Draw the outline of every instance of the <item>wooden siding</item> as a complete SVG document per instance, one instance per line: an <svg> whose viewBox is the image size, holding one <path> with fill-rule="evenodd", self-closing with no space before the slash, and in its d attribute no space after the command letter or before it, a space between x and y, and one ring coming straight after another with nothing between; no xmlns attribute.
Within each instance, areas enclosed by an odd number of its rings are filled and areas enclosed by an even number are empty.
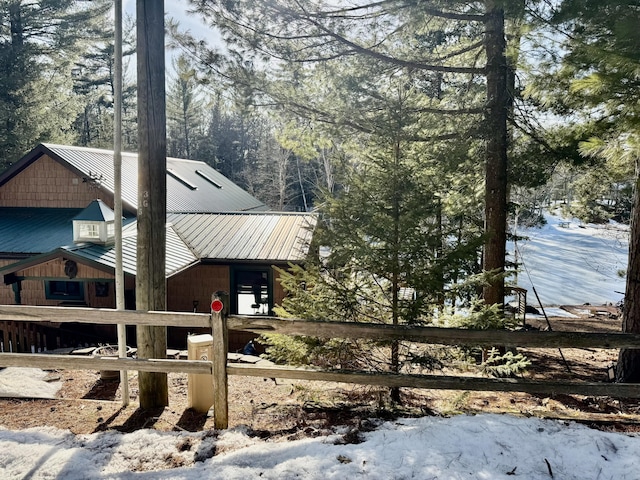
<svg viewBox="0 0 640 480"><path fill-rule="evenodd" d="M278 270L273 269L273 274L274 284L273 288L274 294L274 305L282 305L282 300L286 297L286 293L280 281L280 274Z"/></svg>
<svg viewBox="0 0 640 480"><path fill-rule="evenodd" d="M57 306L62 300L50 300L46 299L44 279L66 281L70 280L64 273L65 258L59 258L18 271L16 275L22 277L31 277L21 281L21 304L28 305ZM87 305L98 308L115 308L114 275L89 266L78 263L78 272L73 281L84 281L84 295ZM0 289L0 304L11 305L15 303L15 298L12 285L1 284ZM94 280L102 279L109 284L107 297L96 297L96 288ZM10 260L0 260L0 266L8 265L15 262Z"/></svg>
<svg viewBox="0 0 640 480"><path fill-rule="evenodd" d="M61 257L56 259L33 266L20 271L16 272L16 276L31 277L58 278L64 280L70 280L65 274L64 270L66 259ZM72 280L95 279L114 279L114 275L81 263L77 262L78 271L76 277Z"/></svg>
<svg viewBox="0 0 640 480"><path fill-rule="evenodd" d="M77 208L84 208L92 201L99 198L113 209L113 194L90 187L83 179L47 155L43 155L6 183L0 187L0 206L7 207Z"/></svg>
<svg viewBox="0 0 640 480"><path fill-rule="evenodd" d="M211 293L218 291L229 291L230 279L229 267L225 265L197 265L169 279L167 285L167 309L171 311L177 311L190 312L194 311L193 300L199 302L195 312L204 313L210 313Z"/></svg>
<svg viewBox="0 0 640 480"><path fill-rule="evenodd" d="M192 312L194 299L198 302L196 312L209 314L211 295L215 291L230 291L230 267L226 265L197 265L169 279L167 283L167 310L172 311ZM65 259L61 257L17 272L17 276L30 277L22 281L21 302L24 305L60 306L62 300L46 300L45 279L69 280L64 273ZM54 348L64 346L68 343L53 329L45 329L22 325L18 322L0 322L0 342L4 337L7 351L9 338L12 343L14 352L28 352L33 344L35 349ZM84 281L84 301L88 306L98 308L115 308L115 285L112 274L78 263L78 274L73 280ZM198 329L173 327L168 331L168 343L171 348L186 348L186 338L189 333L202 333ZM249 340L257 337L255 333L231 331L229 335L229 351L240 351ZM0 304L11 305L15 303L12 286L0 284ZM279 305L286 294L280 283L278 273L274 270L274 302ZM108 294L104 297L97 297L95 281L103 278L108 284ZM127 275L125 281L125 290L135 289L135 278ZM111 338L115 333L95 329L95 334L104 334ZM15 262L11 260L0 260L0 265L5 265ZM135 333L129 332L129 342L134 343Z"/></svg>
<svg viewBox="0 0 640 480"><path fill-rule="evenodd" d="M167 310L172 311L193 312L193 300L199 301L195 312L202 313L209 313L211 294L217 291L230 291L230 268L226 265L197 265L169 279L167 286ZM281 303L286 294L279 280L279 275L277 271L273 270L274 283L273 288L275 305Z"/></svg>
<svg viewBox="0 0 640 480"><path fill-rule="evenodd" d="M0 304L9 305L14 304L14 296L13 291L11 285L5 285L2 277L0 275ZM0 268L16 262L16 260L10 259L0 259Z"/></svg>

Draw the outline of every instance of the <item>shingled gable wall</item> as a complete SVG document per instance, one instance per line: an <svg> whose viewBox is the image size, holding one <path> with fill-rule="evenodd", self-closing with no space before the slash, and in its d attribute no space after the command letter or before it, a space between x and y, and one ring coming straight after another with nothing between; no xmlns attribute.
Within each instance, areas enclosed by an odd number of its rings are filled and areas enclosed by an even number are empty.
<svg viewBox="0 0 640 480"><path fill-rule="evenodd" d="M74 208L84 208L92 201L100 197L109 207L113 209L113 195L101 189L99 193L79 176L47 155L42 155L17 175L12 178L0 187L0 206L9 207Z"/></svg>

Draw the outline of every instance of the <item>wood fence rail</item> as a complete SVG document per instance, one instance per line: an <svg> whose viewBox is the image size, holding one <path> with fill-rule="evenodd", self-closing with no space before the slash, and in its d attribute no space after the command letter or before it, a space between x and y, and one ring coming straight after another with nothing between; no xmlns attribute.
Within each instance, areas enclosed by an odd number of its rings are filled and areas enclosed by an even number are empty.
<svg viewBox="0 0 640 480"><path fill-rule="evenodd" d="M225 317L220 313L212 311L211 315L194 313L123 311L104 309L0 305L0 321L54 322L59 323L75 322L88 323L194 327L210 328L214 340L212 361L153 359L96 358L61 355L0 353L0 366L109 370L131 370L155 372L177 372L212 375L214 387L214 424L216 428L228 428L228 375L235 375L327 381L394 387L488 391L514 391L538 394L553 394L604 395L623 398L640 398L640 384L625 384L594 382L566 382L534 380L521 378L488 378L321 370L275 366L268 367L227 363L227 340L228 330L310 336L328 338L362 338L376 340L405 340L431 344L488 346L497 345L532 348L640 348L640 334L610 333L479 330L469 330L431 327L417 327L285 319L272 317L234 316Z"/></svg>
<svg viewBox="0 0 640 480"><path fill-rule="evenodd" d="M475 330L433 327L419 327L343 322L315 321L298 319L285 319L277 317L231 315L226 317L226 329L258 333L276 333L288 335L304 335L325 338L361 338L375 340L405 340L432 344L489 346L498 345L531 348L640 348L640 334L542 331ZM159 312L125 311L71 307L13 306L0 305L0 321L18 321L41 322L144 325L212 328L210 314L183 312Z"/></svg>
<svg viewBox="0 0 640 480"><path fill-rule="evenodd" d="M27 367L47 369L58 368L62 369L117 370L174 373L205 374L212 374L212 362L199 360L151 359L142 359L90 356L17 353L1 353L0 358L0 367Z"/></svg>
<svg viewBox="0 0 640 480"><path fill-rule="evenodd" d="M68 323L115 324L157 326L205 327L210 327L210 315L201 313L155 311L155 312L107 309L103 308L69 307L55 307L16 305L0 305L0 321L16 321L39 322Z"/></svg>

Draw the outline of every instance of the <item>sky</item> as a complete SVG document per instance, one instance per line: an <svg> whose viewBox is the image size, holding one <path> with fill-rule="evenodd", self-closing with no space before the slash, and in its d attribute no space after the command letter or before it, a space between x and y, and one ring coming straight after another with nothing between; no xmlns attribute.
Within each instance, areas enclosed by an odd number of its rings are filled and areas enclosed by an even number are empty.
<svg viewBox="0 0 640 480"><path fill-rule="evenodd" d="M329 434L302 440L276 442L250 436L246 428L240 427L218 432L160 432L148 429L126 434L112 431L81 435L53 428L37 428L18 431L7 430L0 424L0 479L150 479L219 480L276 479L381 479L460 480L511 479L544 480L553 479L572 480L639 479L640 437L630 434L603 432L572 422L491 414L444 417L400 418L393 421L371 420L360 436L361 443L345 443L346 427L337 427ZM564 304L613 298L616 290L624 288L624 280L616 275L617 269L624 268L627 230L614 224L606 226L584 225L573 218L566 227L560 225L562 219L547 214L547 226L520 232L531 239L519 244L539 296ZM38 369L8 368L0 371L0 392L27 395L54 394L61 385L44 381L46 374Z"/></svg>
<svg viewBox="0 0 640 480"><path fill-rule="evenodd" d="M187 31L193 35L197 40L204 40L210 45L220 47L221 43L219 34L200 20L200 18L187 13L191 6L187 0L164 0L165 16L165 23L171 18L179 23L180 30L184 32ZM166 76L167 82L174 74L173 60L180 52L175 49L165 48L165 60ZM135 19L136 15L136 0L123 0L123 16ZM128 75L134 75L136 69L134 56L131 57ZM165 43L169 43L169 39L165 37Z"/></svg>
<svg viewBox="0 0 640 480"><path fill-rule="evenodd" d="M180 23L182 30L187 30L199 37L205 38L211 36L212 32L200 19L186 12L190 7L188 0L164 0L165 12L166 16L174 18ZM135 18L136 10L136 0L123 0L123 6L124 14Z"/></svg>
<svg viewBox="0 0 640 480"><path fill-rule="evenodd" d="M53 428L38 428L12 432L0 426L0 476L7 479L208 479L342 479L351 478L376 479L523 479L532 480L639 479L637 464L640 454L640 440L637 436L603 432L570 422L489 414L470 416L403 418L385 422L371 421L371 431L361 433L360 444L344 443L346 427L339 427L331 434L303 440L276 442L251 437L245 428L237 427L213 435L209 432L161 432L146 429L124 435L114 431L83 435ZM624 280L617 272L625 269L628 244L626 229L615 225L602 226L584 225L574 219L563 225L566 220L548 214L546 227L517 232L529 238L518 243L519 256L526 268L518 275L518 284L529 290L529 303L537 306L531 287L536 288L543 305L551 305L616 302L622 298ZM38 369L20 369L18 394L60 388L55 383L45 382ZM194 33L204 32L197 20L184 15L186 1L166 0L166 11ZM0 389L16 388L9 373L0 376ZM124 1L126 12L135 12L135 1ZM185 465L173 469L167 465Z"/></svg>

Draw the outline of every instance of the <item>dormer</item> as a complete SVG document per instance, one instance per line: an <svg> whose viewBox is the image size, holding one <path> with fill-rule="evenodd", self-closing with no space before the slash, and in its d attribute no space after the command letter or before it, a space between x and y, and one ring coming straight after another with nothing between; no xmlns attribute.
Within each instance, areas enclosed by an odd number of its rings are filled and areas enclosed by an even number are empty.
<svg viewBox="0 0 640 480"><path fill-rule="evenodd" d="M115 238L115 231L114 224L115 216L113 211L101 200L98 199L93 201L81 212L72 220L73 224L73 239L74 243L79 243L86 242L98 244L109 244L114 242Z"/></svg>

